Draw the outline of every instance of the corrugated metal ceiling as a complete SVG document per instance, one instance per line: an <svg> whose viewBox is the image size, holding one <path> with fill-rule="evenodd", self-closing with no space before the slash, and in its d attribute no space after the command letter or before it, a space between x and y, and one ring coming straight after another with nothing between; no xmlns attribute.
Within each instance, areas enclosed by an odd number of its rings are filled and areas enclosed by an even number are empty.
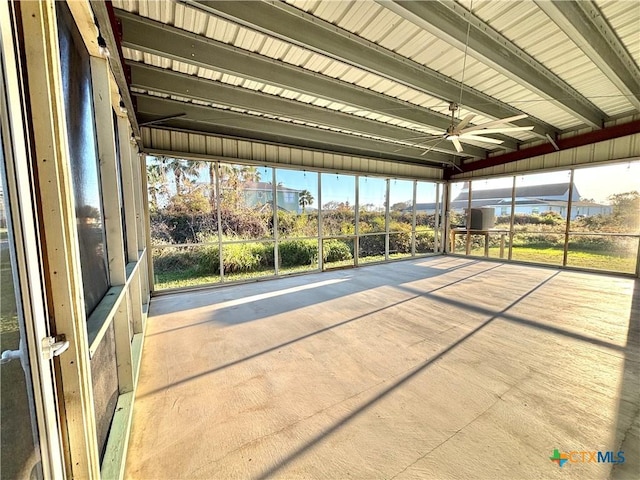
<svg viewBox="0 0 640 480"><path fill-rule="evenodd" d="M114 7L262 56L377 93L403 102L396 111L366 109L331 98L244 77L188 63L188 59L177 60L131 48L122 48L127 61L147 64L193 76L356 116L414 131L436 133L443 129L407 120L402 110L418 106L443 115L449 115L449 101L459 102L461 107L456 115L459 119L475 112L474 124L482 124L496 118L479 112L481 105L465 106L469 91L475 90L544 122L561 131L584 128L583 121L558 103L558 99L549 98L487 64L473 51L459 48L449 43L447 38L430 32L387 8L384 3L371 0L345 1L323 0L285 0L288 4L394 53L400 57L426 67L464 85L458 98L438 98L398 81L282 39L220 17L203 9L175 1L135 0L113 0ZM580 42L570 37L532 1L458 0L459 4L544 66L609 117L635 114L638 110L607 76L580 48ZM595 0L595 4L638 66L640 62L640 2L628 2ZM273 116L282 121L293 122L362 137L362 133L348 131L312 121ZM516 141L533 141L540 137L528 132L506 133ZM251 115L268 116L265 112L256 112ZM492 150L494 146L476 144Z"/></svg>

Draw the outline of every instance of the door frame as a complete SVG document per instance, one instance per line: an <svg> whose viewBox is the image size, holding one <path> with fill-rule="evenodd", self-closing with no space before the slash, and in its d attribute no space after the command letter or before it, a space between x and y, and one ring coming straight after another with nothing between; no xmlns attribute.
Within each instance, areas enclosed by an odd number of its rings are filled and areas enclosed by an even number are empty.
<svg viewBox="0 0 640 480"><path fill-rule="evenodd" d="M40 453L44 478L56 479L65 478L64 461L53 362L45 356L43 340L50 336L46 302L42 278L42 260L39 254L40 250L37 214L33 194L34 179L30 166L30 155L24 115L25 111L19 73L18 56L16 46L16 17L10 2L0 2L0 103L2 138L7 183L5 193L6 214L12 227L13 246L19 282L15 287L25 326L25 342L27 346Z"/></svg>

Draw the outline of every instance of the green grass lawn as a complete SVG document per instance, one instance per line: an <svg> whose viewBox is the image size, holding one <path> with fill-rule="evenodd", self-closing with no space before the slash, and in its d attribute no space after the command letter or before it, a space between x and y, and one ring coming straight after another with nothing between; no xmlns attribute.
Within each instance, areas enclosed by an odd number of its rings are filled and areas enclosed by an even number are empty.
<svg viewBox="0 0 640 480"><path fill-rule="evenodd" d="M611 254L570 250L568 253L567 265L574 267L602 270L625 273L635 273L635 267L636 257L632 255L625 256L620 254L610 253ZM563 248L550 248L520 247L514 245L512 253L512 259L519 261L557 265L562 265L563 257ZM489 257L494 258L499 258L499 247L489 248ZM484 248L471 249L471 255L484 257ZM505 258L508 253L508 248L505 246Z"/></svg>
<svg viewBox="0 0 640 480"><path fill-rule="evenodd" d="M204 275L198 274L191 270L178 270L170 272L155 273L155 291L171 289L192 287L217 284L221 281L219 275ZM225 274L225 282L251 280L267 276L274 275L274 269L266 269L252 272ZM280 267L279 274L282 275L301 273L318 270L317 264L291 267ZM324 267L328 269L350 266L354 265L353 259L333 262L325 262ZM384 255L377 255L365 257L359 259L359 264L385 261ZM390 260L406 258L412 256L407 253L394 253L389 256Z"/></svg>
<svg viewBox="0 0 640 480"><path fill-rule="evenodd" d="M568 252L568 266L624 273L634 273L636 258L632 255L625 256L613 253L609 254L579 251ZM199 275L190 270L181 270L156 274L155 289L160 290L200 286L220 283L220 275ZM558 248L521 247L513 246L512 260L561 266L563 258L563 250ZM274 269L265 269L260 271L225 274L225 282L231 282L255 279L274 275ZM317 270L317 266L306 265L279 269L281 275L300 273ZM353 259L340 261L324 263L324 269L330 269L351 266L355 265ZM385 261L384 254L359 258L359 265L368 263ZM489 249L489 258L499 258L499 247L493 247ZM472 256L484 257L484 247L470 250ZM410 257L409 254L396 254L390 254L390 260ZM505 247L505 258L508 253L508 247Z"/></svg>
<svg viewBox="0 0 640 480"><path fill-rule="evenodd" d="M166 272L160 273L155 275L155 290L159 291L169 289L182 288L215 284L221 283L221 277L218 275L203 275L195 273L191 270L182 270L184 271ZM259 271L225 274L225 282L231 282L256 279L262 277L273 276L276 272L272 269L264 269ZM301 273L309 271L316 271L318 267L317 264L314 266L308 265L292 267L281 267L279 270L280 275L284 275L296 273Z"/></svg>
<svg viewBox="0 0 640 480"><path fill-rule="evenodd" d="M12 272L9 253L8 249L4 249L0 251L0 333L17 332L18 329L16 303ZM17 348L15 345L13 348Z"/></svg>

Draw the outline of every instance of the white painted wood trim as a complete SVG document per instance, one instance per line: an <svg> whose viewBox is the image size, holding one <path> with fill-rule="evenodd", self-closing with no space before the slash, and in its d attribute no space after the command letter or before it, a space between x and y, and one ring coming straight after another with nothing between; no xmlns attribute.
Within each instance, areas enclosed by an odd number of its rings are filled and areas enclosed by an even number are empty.
<svg viewBox="0 0 640 480"><path fill-rule="evenodd" d="M70 344L70 348L57 359L63 387L59 393L64 404L64 421L66 425L66 448L68 453L67 476L78 478L99 478L99 462L85 313L79 257L75 212L70 171L66 126L61 80L55 2L51 0L39 2L20 2L21 16L24 37L25 65L28 75L26 86L32 112L39 113L31 117L40 206L42 214L41 225L46 246L43 253L48 267L44 274L48 296L50 320L57 333L64 333Z"/></svg>

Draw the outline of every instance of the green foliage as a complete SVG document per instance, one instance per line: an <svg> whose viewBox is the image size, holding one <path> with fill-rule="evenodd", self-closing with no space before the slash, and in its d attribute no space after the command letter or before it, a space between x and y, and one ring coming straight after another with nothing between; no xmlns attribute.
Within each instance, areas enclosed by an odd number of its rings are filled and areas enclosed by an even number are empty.
<svg viewBox="0 0 640 480"><path fill-rule="evenodd" d="M341 203L337 205L335 209L329 209L323 212L323 230L326 235L346 235L353 234L355 230L355 214L352 208L347 204ZM333 204L337 202L329 202Z"/></svg>
<svg viewBox="0 0 640 480"><path fill-rule="evenodd" d="M189 271L196 274L206 273L209 269L202 268L201 257L205 250L203 247L180 247L174 248L153 249L153 265L155 274L163 274L174 271Z"/></svg>
<svg viewBox="0 0 640 480"><path fill-rule="evenodd" d="M416 227L422 227L435 228L435 214L428 214L420 212L416 212ZM411 223L410 217L406 223ZM451 214L454 215L456 214Z"/></svg>
<svg viewBox="0 0 640 480"><path fill-rule="evenodd" d="M314 198L312 195L307 189L303 190L299 193L299 204L302 208L303 213L307 212L306 211L306 206L313 204Z"/></svg>
<svg viewBox="0 0 640 480"><path fill-rule="evenodd" d="M416 232L415 237L415 247L416 253L424 253L433 252L435 247L435 239L433 231L424 231L420 232Z"/></svg>
<svg viewBox="0 0 640 480"><path fill-rule="evenodd" d="M413 201L409 200L408 201L398 202L391 205L390 208L391 211L401 211L412 207L412 202Z"/></svg>
<svg viewBox="0 0 640 480"><path fill-rule="evenodd" d="M617 225L612 225L612 216L599 214L578 219L572 221L572 229L577 229L581 230L606 232L612 230L617 230Z"/></svg>
<svg viewBox="0 0 640 480"><path fill-rule="evenodd" d="M278 230L281 235L286 235L287 232L291 232L296 226L296 220L298 216L295 213L281 210L278 210L277 214L278 220Z"/></svg>
<svg viewBox="0 0 640 480"><path fill-rule="evenodd" d="M534 233L534 234L523 232L514 233L513 242L513 246L522 246L544 248L563 246L564 242L564 234L560 233Z"/></svg>
<svg viewBox="0 0 640 480"><path fill-rule="evenodd" d="M541 214L520 214L516 213L514 216L514 225L562 225L566 220L557 212L548 211ZM496 218L496 224L509 225L511 217L510 215L503 215Z"/></svg>
<svg viewBox="0 0 640 480"><path fill-rule="evenodd" d="M371 235L361 236L359 240L359 253L360 257L365 257L385 254L385 234L381 234L379 235Z"/></svg>
<svg viewBox="0 0 640 480"><path fill-rule="evenodd" d="M361 234L368 233L385 232L386 226L385 217L384 213L381 213L369 211L361 211L359 218L360 223L359 228Z"/></svg>
<svg viewBox="0 0 640 480"><path fill-rule="evenodd" d="M292 240L279 243L279 249L280 263L282 267L290 267L306 265L313 265L317 264L318 258L318 244L317 240L312 240Z"/></svg>
<svg viewBox="0 0 640 480"><path fill-rule="evenodd" d="M274 267L273 243L263 243L253 242L251 243L243 243L223 245L223 264L225 273L249 272Z"/></svg>
<svg viewBox="0 0 640 480"><path fill-rule="evenodd" d="M323 246L323 262L334 262L346 260L349 260L353 258L353 254L351 246L343 241L335 239L324 241Z"/></svg>
<svg viewBox="0 0 640 480"><path fill-rule="evenodd" d="M411 253L411 234L410 230L406 231L397 233L391 233L389 237L389 253Z"/></svg>
<svg viewBox="0 0 640 480"><path fill-rule="evenodd" d="M195 188L187 194L175 195L171 197L165 211L168 213L176 215L193 216L211 213L211 206L209 200L204 194L201 188Z"/></svg>
<svg viewBox="0 0 640 480"><path fill-rule="evenodd" d="M221 208L222 228L222 233L224 236L238 238L262 238L272 236L273 224L273 216L271 209L267 209L259 211L248 209L231 209Z"/></svg>
<svg viewBox="0 0 640 480"><path fill-rule="evenodd" d="M632 232L638 232L640 229L640 193L636 191L633 191L609 196L613 208L612 221L616 225L623 231Z"/></svg>
<svg viewBox="0 0 640 480"><path fill-rule="evenodd" d="M569 249L576 250L600 252L614 252L619 243L613 237L591 236L574 236L569 242Z"/></svg>
<svg viewBox="0 0 640 480"><path fill-rule="evenodd" d="M389 226L390 231L389 242L389 253L411 253L411 243L412 237L411 228L412 230L411 224L404 223L391 219Z"/></svg>
<svg viewBox="0 0 640 480"><path fill-rule="evenodd" d="M318 232L318 212L309 213L296 216L294 228L291 231L283 232L284 236L294 237L305 236L317 236Z"/></svg>

